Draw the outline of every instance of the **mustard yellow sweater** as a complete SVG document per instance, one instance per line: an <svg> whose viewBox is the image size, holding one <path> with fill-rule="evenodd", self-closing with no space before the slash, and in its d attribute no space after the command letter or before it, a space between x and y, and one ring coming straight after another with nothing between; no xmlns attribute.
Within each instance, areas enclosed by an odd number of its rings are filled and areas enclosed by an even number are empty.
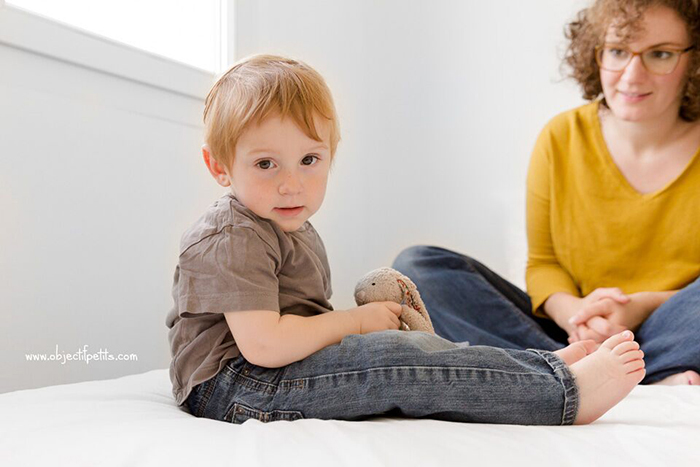
<svg viewBox="0 0 700 467"><path fill-rule="evenodd" d="M549 296L557 292L566 292L576 296L585 296L598 287L619 287L626 293L673 290L684 287L700 275L700 157L697 152L681 175L658 191L641 195L628 183L611 158L603 138L598 115L599 101L560 114L550 121L539 136L531 158L527 182L527 228L529 249L526 276L527 287L535 313L542 315L540 307Z"/></svg>

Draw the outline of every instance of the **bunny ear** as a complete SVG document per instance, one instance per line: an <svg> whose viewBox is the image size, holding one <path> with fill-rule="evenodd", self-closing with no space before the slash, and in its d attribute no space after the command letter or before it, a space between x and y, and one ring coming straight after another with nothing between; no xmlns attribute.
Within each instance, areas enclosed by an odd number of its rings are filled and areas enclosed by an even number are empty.
<svg viewBox="0 0 700 467"><path fill-rule="evenodd" d="M401 278L407 285L411 291L417 291L417 287L410 278L404 275L402 275Z"/></svg>
<svg viewBox="0 0 700 467"><path fill-rule="evenodd" d="M407 285L402 279L398 278L396 280L398 284L401 291L402 298L401 303L402 305L406 304L410 306L410 291Z"/></svg>
<svg viewBox="0 0 700 467"><path fill-rule="evenodd" d="M404 300L402 302L415 310L419 311L423 308L421 299L415 295L418 292L414 285L412 290L409 286L403 279L396 279L402 291L402 295L404 296ZM410 279L407 281L410 282Z"/></svg>

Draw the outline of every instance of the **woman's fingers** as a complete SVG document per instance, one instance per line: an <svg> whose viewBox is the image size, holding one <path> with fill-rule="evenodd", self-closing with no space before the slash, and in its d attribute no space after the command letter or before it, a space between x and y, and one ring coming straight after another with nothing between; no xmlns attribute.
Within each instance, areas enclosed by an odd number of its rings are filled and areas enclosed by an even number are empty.
<svg viewBox="0 0 700 467"><path fill-rule="evenodd" d="M577 331L579 336L581 340L589 340L587 339L593 340L597 343L600 343L606 340L607 337L602 335L596 331L588 327L588 326L584 324L578 326Z"/></svg>
<svg viewBox="0 0 700 467"><path fill-rule="evenodd" d="M610 288L599 288L595 290L588 296L595 300L600 300L605 298L609 298L618 302L618 303L625 304L629 302L630 300L629 296L623 293L622 289L615 287Z"/></svg>
<svg viewBox="0 0 700 467"><path fill-rule="evenodd" d="M612 301L607 299L603 299L586 306L569 319L569 323L577 325L587 322L590 319L595 316L607 316L613 312Z"/></svg>
<svg viewBox="0 0 700 467"><path fill-rule="evenodd" d="M610 320L599 316L595 316L588 320L586 324L589 328L595 331L606 338L623 331L627 329L623 326L610 322Z"/></svg>
<svg viewBox="0 0 700 467"><path fill-rule="evenodd" d="M579 341L578 332L574 331L569 335L568 339L567 339L569 344L571 344Z"/></svg>

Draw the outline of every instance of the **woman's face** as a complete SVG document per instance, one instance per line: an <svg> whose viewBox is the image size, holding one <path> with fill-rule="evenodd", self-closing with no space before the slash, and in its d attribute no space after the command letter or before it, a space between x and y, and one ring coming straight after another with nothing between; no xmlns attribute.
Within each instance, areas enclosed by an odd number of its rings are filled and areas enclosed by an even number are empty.
<svg viewBox="0 0 700 467"><path fill-rule="evenodd" d="M627 121L650 121L666 116L677 118L688 66L689 54L683 53L674 72L664 75L651 74L644 66L640 56L634 56L622 71L609 71L601 69L600 74L604 97L608 106L615 117ZM610 27L605 38L605 44L619 44L632 52L638 52L657 47L683 50L690 45L686 25L676 12L666 7L652 7L644 13L639 33L635 35L632 41L624 42L616 33L614 26Z"/></svg>

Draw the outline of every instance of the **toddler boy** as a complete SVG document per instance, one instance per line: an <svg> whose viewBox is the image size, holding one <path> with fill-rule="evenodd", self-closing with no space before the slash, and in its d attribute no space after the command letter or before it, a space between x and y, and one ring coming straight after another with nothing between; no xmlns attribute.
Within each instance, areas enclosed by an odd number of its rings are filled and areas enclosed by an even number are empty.
<svg viewBox="0 0 700 467"><path fill-rule="evenodd" d="M612 337L590 356L592 342L581 342L557 352L504 350L487 347L464 347L427 333L398 331L401 305L391 302L372 303L343 311L334 311L329 301L331 294L330 273L324 245L308 219L320 208L339 138L338 121L330 92L321 76L305 64L286 58L262 55L241 61L219 79L206 99L204 160L215 181L228 189L183 236L173 287L174 306L167 318L172 356L170 373L175 399L197 416L238 423L250 418L266 421L304 418L358 419L391 412L408 416L495 423L550 424L590 423L622 398L643 378L643 360L631 333Z"/></svg>

